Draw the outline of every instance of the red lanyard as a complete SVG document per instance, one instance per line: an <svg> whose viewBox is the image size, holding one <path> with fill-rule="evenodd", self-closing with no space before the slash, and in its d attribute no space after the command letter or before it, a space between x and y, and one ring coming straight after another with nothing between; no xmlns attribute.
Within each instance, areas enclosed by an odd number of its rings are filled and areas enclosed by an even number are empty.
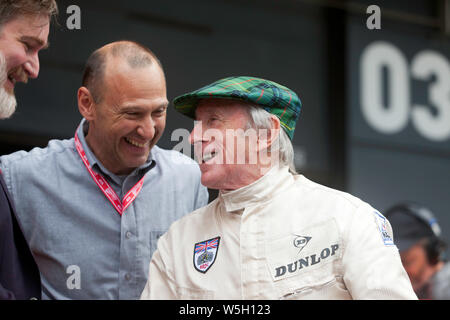
<svg viewBox="0 0 450 320"><path fill-rule="evenodd" d="M138 183L125 195L123 202L120 199L109 184L102 175L93 171L87 158L85 152L79 139L77 132L75 135L75 145L79 155L88 171L96 183L118 212L121 216L126 209L135 199L141 190L144 182L144 177L142 177Z"/></svg>

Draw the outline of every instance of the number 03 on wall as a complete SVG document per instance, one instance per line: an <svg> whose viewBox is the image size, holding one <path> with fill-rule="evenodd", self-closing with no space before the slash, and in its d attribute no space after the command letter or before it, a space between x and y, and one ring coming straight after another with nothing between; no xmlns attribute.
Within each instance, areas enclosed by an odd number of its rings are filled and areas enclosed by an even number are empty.
<svg viewBox="0 0 450 320"><path fill-rule="evenodd" d="M367 46L362 53L360 63L360 103L363 116L372 128L383 134L394 134L402 131L410 121L417 132L427 139L437 142L442 142L450 138L450 65L446 57L436 51L428 50L420 51L414 56L409 66L405 55L396 47L390 43L383 41L376 41ZM427 88L429 105L423 105L412 102L410 79L426 81L434 79ZM389 98L387 104L383 98L384 94L383 89L386 85L383 81L383 69L387 72ZM431 105L436 111L432 112Z"/></svg>

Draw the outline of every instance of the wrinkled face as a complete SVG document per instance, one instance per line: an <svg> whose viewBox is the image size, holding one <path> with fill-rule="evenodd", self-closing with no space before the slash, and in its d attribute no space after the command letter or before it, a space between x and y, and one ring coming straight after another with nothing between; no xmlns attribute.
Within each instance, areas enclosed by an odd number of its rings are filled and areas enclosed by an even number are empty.
<svg viewBox="0 0 450 320"><path fill-rule="evenodd" d="M416 244L409 249L404 251L400 253L402 262L405 269L411 281L412 286L415 291L419 290L430 278L430 274L429 269L431 268L428 261L426 252L422 244Z"/></svg>
<svg viewBox="0 0 450 320"><path fill-rule="evenodd" d="M0 50L4 54L6 61L6 66L7 78L3 86L6 91L12 94L16 82L27 82L29 78L37 78L39 71L39 61L38 54L40 50L48 47L49 21L48 15L19 15L1 26L0 33Z"/></svg>
<svg viewBox="0 0 450 320"><path fill-rule="evenodd" d="M251 141L244 135L248 126L250 118L245 106L232 100L220 99L206 99L200 101L196 109L196 122L190 136L190 142L194 144L195 155L198 160L202 174L201 181L203 185L211 189L228 190L233 190L246 185L254 181L254 173L256 168L256 164L250 162L250 154L256 154L256 141Z"/></svg>
<svg viewBox="0 0 450 320"><path fill-rule="evenodd" d="M161 69L156 63L142 68L130 68L125 60L120 60L113 62L109 62L106 68L101 101L94 106L94 115L92 119L88 119L90 124L88 134L86 138L88 143L96 156L108 170L116 174L127 174L136 168L144 164L148 158L151 149L161 136L165 127L167 104L165 79Z"/></svg>

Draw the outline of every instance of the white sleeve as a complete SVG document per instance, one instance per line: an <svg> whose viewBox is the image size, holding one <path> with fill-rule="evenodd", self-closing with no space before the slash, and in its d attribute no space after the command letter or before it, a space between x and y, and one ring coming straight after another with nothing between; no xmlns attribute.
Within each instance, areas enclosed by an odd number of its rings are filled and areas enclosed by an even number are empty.
<svg viewBox="0 0 450 320"><path fill-rule="evenodd" d="M150 263L149 270L149 274L148 279L140 298L142 300L168 300L177 299L176 292L173 284L174 282L172 278L171 273L166 264L168 258L163 259L165 246L163 245L164 241L162 236L158 242L158 248L154 253Z"/></svg>
<svg viewBox="0 0 450 320"><path fill-rule="evenodd" d="M393 241L392 229L387 219L377 211L368 205L364 203L354 212L350 226L347 232L347 238L345 242L343 256L342 260L344 269L344 281L349 291L354 299L417 299L408 276L402 265L398 250Z"/></svg>

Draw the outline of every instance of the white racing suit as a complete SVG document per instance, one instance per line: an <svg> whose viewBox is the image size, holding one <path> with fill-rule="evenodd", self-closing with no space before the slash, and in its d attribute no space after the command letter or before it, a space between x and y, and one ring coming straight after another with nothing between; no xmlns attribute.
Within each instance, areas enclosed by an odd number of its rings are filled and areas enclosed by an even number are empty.
<svg viewBox="0 0 450 320"><path fill-rule="evenodd" d="M228 192L220 192L219 196L207 206L197 210L172 224L168 232L161 237L150 264L149 278L140 299L373 299L417 299L394 243L390 224L378 211L354 196L317 184L300 175L291 175L287 167L271 169L267 174L248 186Z"/></svg>

